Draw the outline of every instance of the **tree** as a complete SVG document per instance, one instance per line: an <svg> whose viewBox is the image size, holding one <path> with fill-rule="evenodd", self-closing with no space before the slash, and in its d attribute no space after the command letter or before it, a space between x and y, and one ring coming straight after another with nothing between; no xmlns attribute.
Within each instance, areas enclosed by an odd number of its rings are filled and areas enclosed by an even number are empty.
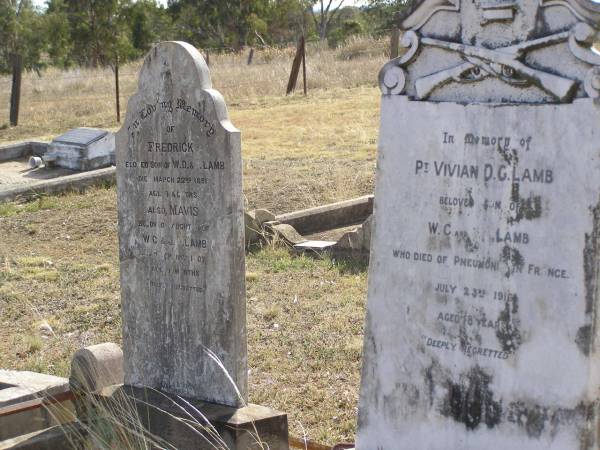
<svg viewBox="0 0 600 450"><path fill-rule="evenodd" d="M33 6L30 0L0 0L0 73L12 73L10 120L11 125L16 126L18 122L19 105L20 101L21 73L23 69L28 70L39 70L42 65L41 57L45 44L45 35L39 31L42 26L42 16Z"/></svg>
<svg viewBox="0 0 600 450"><path fill-rule="evenodd" d="M272 43L282 43L297 42L299 35L308 35L308 28L307 24L310 23L309 12L310 5L305 0L279 0L270 3L266 18L268 34L265 38Z"/></svg>
<svg viewBox="0 0 600 450"><path fill-rule="evenodd" d="M237 0L233 1L211 0L175 0L170 2L169 9L173 15L176 26L176 32L177 36L198 46L231 47L238 49L252 42L257 33L266 29L263 18L267 13L269 5L269 0Z"/></svg>
<svg viewBox="0 0 600 450"><path fill-rule="evenodd" d="M43 18L39 11L34 8L30 0L0 0L0 72L9 74L12 70L14 57L18 54L22 59L22 67L27 70L38 70L42 67L41 58L46 43L44 34L38 31L43 28Z"/></svg>
<svg viewBox="0 0 600 450"><path fill-rule="evenodd" d="M166 9L158 5L155 0L138 0L129 7L126 14L128 18L127 22L129 26L131 34L131 42L137 53L141 55L145 53L157 42L171 39L173 34L173 25L171 17Z"/></svg>
<svg viewBox="0 0 600 450"><path fill-rule="evenodd" d="M44 31L47 36L52 36L48 43L47 48L48 55L53 65L64 67L68 67L72 62L72 52L73 48L70 31L70 26L67 14L66 14L63 0L52 0L47 3L44 25Z"/></svg>
<svg viewBox="0 0 600 450"><path fill-rule="evenodd" d="M397 25L395 17L396 13L406 8L409 4L411 0L369 0L369 2L366 6L362 8L370 32L374 34L386 33L387 34L392 27Z"/></svg>
<svg viewBox="0 0 600 450"><path fill-rule="evenodd" d="M314 8L315 2L312 3L310 10L320 41L324 41L327 37L327 33L332 22L336 17L345 1L346 0L318 0L320 4L320 8L318 12L315 12Z"/></svg>
<svg viewBox="0 0 600 450"><path fill-rule="evenodd" d="M72 44L72 58L77 64L95 67L99 66L112 65L116 58L126 60L135 56L130 36L131 32L127 24L126 10L129 4L128 0L51 0L49 7L60 1L65 1L56 9L67 15L70 32L70 40Z"/></svg>

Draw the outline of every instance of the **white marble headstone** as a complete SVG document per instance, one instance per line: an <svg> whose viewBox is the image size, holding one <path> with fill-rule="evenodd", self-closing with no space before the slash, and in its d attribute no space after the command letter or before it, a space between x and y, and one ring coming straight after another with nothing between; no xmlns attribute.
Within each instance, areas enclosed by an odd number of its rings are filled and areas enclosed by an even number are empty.
<svg viewBox="0 0 600 450"><path fill-rule="evenodd" d="M147 55L140 73L138 91L129 101L125 126L117 133L117 168L121 283L125 384L145 386L188 397L237 407L247 395L247 367L241 146L239 132L229 120L222 95L212 89L209 71L202 57L194 47L182 42L163 42L154 47ZM227 374L210 355L210 351L222 362ZM234 381L241 395L237 394L228 377Z"/></svg>
<svg viewBox="0 0 600 450"><path fill-rule="evenodd" d="M600 7L581 0L494 2L420 1L401 20L408 52L384 66L380 75L382 93L380 134L357 445L357 450L578 450L598 448L598 408L600 404L600 361L597 325L600 218L600 119L598 58L587 45L596 37Z"/></svg>

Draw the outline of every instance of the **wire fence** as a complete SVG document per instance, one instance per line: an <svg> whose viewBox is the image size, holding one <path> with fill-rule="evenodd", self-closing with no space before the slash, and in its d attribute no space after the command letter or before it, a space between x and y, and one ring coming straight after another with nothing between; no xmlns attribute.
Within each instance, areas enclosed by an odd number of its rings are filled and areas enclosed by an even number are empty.
<svg viewBox="0 0 600 450"><path fill-rule="evenodd" d="M112 68L75 68L68 70L48 68L37 74L29 71L23 74L18 128L29 131L32 137L61 132L71 127L82 126L114 127L118 125L116 121L115 76ZM272 48L254 48L251 64L248 64L251 49L235 52L224 49L199 49L208 58L213 86L223 94L228 104L235 106L245 102L254 103L262 97L284 96L295 51L294 47ZM352 87L363 85L375 85L379 69L388 57L390 42L386 39L358 38L337 49L322 48L314 44L307 45L307 77L309 90ZM11 77L0 77L0 140L8 140L21 135L13 128L7 127L10 105ZM135 92L141 60L119 67L120 105L123 112L126 108L127 99Z"/></svg>

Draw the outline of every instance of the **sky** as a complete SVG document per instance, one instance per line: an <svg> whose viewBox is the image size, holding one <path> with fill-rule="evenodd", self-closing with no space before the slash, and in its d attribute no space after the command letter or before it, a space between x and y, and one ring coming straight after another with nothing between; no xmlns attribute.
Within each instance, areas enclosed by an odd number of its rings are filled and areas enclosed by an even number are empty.
<svg viewBox="0 0 600 450"><path fill-rule="evenodd" d="M343 5L350 5L361 6L367 3L367 0L345 0ZM35 5L39 7L45 7L46 0L32 0L34 4ZM166 5L167 1L168 0L156 0L161 4ZM334 4L338 4L340 0L334 0Z"/></svg>

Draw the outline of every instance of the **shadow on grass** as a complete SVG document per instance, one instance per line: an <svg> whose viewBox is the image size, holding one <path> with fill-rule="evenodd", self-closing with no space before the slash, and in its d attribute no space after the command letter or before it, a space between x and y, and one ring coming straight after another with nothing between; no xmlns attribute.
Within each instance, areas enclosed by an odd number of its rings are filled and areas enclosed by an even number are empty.
<svg viewBox="0 0 600 450"><path fill-rule="evenodd" d="M356 275L364 273L368 271L369 264L368 259L364 258L359 259L353 258L330 258L332 268L338 271L342 275Z"/></svg>

